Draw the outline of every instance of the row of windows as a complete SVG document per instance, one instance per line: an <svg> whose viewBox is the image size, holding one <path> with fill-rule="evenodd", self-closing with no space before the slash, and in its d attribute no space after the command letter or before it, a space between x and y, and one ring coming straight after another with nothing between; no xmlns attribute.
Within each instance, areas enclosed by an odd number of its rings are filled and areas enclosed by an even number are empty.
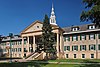
<svg viewBox="0 0 100 67"><path fill-rule="evenodd" d="M86 56L87 55L83 54L82 53L81 58L86 58ZM77 54L73 54L73 58L77 58ZM91 53L90 58L94 58L94 54L92 54ZM70 55L66 54L66 58L69 58L69 56Z"/></svg>
<svg viewBox="0 0 100 67"><path fill-rule="evenodd" d="M89 45L89 50L96 50L96 45L92 44L93 45ZM80 45L80 51L85 50L86 51L87 50L86 45ZM73 47L72 45L72 51L78 51L78 45L74 45ZM67 51L65 50L70 51L70 46L64 46L64 51ZM98 50L100 50L100 45L98 45Z"/></svg>
<svg viewBox="0 0 100 67"><path fill-rule="evenodd" d="M79 27L74 27L73 26L72 31L76 31L80 30ZM95 29L95 25L90 25L89 24L88 29Z"/></svg>
<svg viewBox="0 0 100 67"><path fill-rule="evenodd" d="M78 36L77 35L73 35L72 37L72 41L78 41ZM89 40L94 40L95 38L95 34L90 34L89 36ZM86 40L86 35L80 35L80 40ZM64 36L64 41L70 41L70 36L66 36L65 38ZM98 39L100 39L100 34L98 34Z"/></svg>
<svg viewBox="0 0 100 67"><path fill-rule="evenodd" d="M11 42L11 45L21 45L21 42L23 41L17 41L15 42ZM7 43L1 43L1 45L7 45Z"/></svg>
<svg viewBox="0 0 100 67"><path fill-rule="evenodd" d="M11 42L12 45L21 45L21 41L16 41L18 42Z"/></svg>
<svg viewBox="0 0 100 67"><path fill-rule="evenodd" d="M21 48L12 48L12 52L21 52Z"/></svg>
<svg viewBox="0 0 100 67"><path fill-rule="evenodd" d="M22 41L17 41L15 42L11 42L11 45L21 45L22 43ZM27 41L25 39L24 42L25 46L27 43ZM8 45L5 43L0 43L3 45Z"/></svg>

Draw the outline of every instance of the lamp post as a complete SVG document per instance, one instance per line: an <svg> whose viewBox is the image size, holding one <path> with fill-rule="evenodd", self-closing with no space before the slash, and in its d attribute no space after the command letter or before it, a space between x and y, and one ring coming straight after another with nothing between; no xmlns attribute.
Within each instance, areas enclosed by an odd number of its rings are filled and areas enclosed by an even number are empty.
<svg viewBox="0 0 100 67"><path fill-rule="evenodd" d="M10 63L12 63L12 48L11 39L13 36L13 34L11 33L9 33L10 41Z"/></svg>

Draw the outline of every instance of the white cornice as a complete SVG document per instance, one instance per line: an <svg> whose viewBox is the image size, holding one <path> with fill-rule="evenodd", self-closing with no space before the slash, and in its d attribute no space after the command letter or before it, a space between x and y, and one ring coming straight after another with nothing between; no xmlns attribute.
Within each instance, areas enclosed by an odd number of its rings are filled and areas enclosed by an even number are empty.
<svg viewBox="0 0 100 67"><path fill-rule="evenodd" d="M80 33L91 32L100 31L100 29L95 29L93 30L92 28L92 30L80 31L68 32L69 33L66 32L62 34L73 34Z"/></svg>

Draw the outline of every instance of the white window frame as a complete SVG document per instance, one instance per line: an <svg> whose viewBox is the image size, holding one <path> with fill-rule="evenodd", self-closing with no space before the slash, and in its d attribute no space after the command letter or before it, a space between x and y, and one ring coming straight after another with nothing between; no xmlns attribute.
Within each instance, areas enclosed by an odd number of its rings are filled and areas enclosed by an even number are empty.
<svg viewBox="0 0 100 67"><path fill-rule="evenodd" d="M90 50L94 50L95 48L93 43L91 46L90 44Z"/></svg>
<svg viewBox="0 0 100 67"><path fill-rule="evenodd" d="M85 40L85 35L83 35L81 36L82 40Z"/></svg>
<svg viewBox="0 0 100 67"><path fill-rule="evenodd" d="M95 25L91 25L90 24L89 29L95 29Z"/></svg>
<svg viewBox="0 0 100 67"><path fill-rule="evenodd" d="M87 45L81 45L81 49L83 52L86 48L84 47Z"/></svg>
<svg viewBox="0 0 100 67"><path fill-rule="evenodd" d="M72 31L78 31L78 30L77 26L76 28L73 28Z"/></svg>
<svg viewBox="0 0 100 67"><path fill-rule="evenodd" d="M76 41L77 36L73 36L73 41Z"/></svg>
<svg viewBox="0 0 100 67"><path fill-rule="evenodd" d="M90 34L90 40L94 40L94 36L95 38L94 34Z"/></svg>
<svg viewBox="0 0 100 67"><path fill-rule="evenodd" d="M84 54L82 54L82 58L84 59L86 55ZM83 58L83 56L84 56L84 57Z"/></svg>
<svg viewBox="0 0 100 67"><path fill-rule="evenodd" d="M95 59L94 58L94 54L92 54L91 54L90 57L92 59ZM92 58L92 55L93 55L93 58Z"/></svg>

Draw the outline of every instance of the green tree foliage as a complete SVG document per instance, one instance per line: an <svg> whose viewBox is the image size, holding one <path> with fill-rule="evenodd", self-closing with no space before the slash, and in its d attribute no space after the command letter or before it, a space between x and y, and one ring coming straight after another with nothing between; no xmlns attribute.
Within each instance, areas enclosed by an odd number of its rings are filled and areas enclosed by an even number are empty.
<svg viewBox="0 0 100 67"><path fill-rule="evenodd" d="M53 46L55 41L55 37L53 31L52 33L52 28L49 22L49 19L47 15L46 14L43 22L42 33L42 41L43 47L43 51L46 52L46 56L49 57L51 53L52 54L55 53L55 50Z"/></svg>
<svg viewBox="0 0 100 67"><path fill-rule="evenodd" d="M82 22L87 21L91 21L91 22L96 24L97 25L95 26L100 28L100 0L83 0L83 3L86 5L85 8L86 9L88 10L82 11L80 18L80 19Z"/></svg>

